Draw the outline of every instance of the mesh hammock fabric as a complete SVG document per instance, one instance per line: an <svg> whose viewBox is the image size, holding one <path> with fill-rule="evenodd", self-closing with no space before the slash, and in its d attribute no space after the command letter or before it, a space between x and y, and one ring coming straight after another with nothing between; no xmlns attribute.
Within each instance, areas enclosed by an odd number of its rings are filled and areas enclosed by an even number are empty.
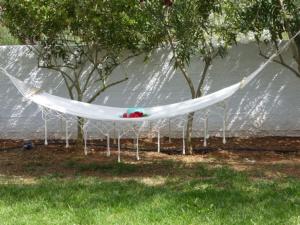
<svg viewBox="0 0 300 225"><path fill-rule="evenodd" d="M239 82L207 95L201 97L167 105L143 108L145 112L148 116L136 118L122 118L121 115L128 110L126 108L114 107L85 103L49 94L22 81L9 74L5 69L0 68L25 98L43 107L65 114L81 117L88 119L107 121L121 121L132 122L147 121L173 117L197 111L223 101L231 96L250 82L279 54L281 53L300 32L298 32L294 37L287 42L281 50L274 54L256 70Z"/></svg>

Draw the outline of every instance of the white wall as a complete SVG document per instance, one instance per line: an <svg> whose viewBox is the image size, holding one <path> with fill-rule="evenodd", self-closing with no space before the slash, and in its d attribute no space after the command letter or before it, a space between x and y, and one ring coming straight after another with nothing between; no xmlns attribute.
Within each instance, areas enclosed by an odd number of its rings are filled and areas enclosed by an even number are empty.
<svg viewBox="0 0 300 225"><path fill-rule="evenodd" d="M293 135L300 136L300 80L294 74L275 63L271 63L255 81L229 99L229 122L227 128L230 135L237 135L241 136L250 135ZM180 72L173 69L169 62L171 55L167 50L158 50L151 60L145 64L142 57L135 58L115 71L112 77L114 79L127 72L130 78L127 82L111 88L101 95L96 102L100 104L123 107L138 106L152 106L177 102L190 98L189 90ZM15 88L5 76L1 75L0 92L0 138L43 138L43 123L40 110L36 105L25 101ZM0 50L0 66L6 68L10 73L35 85L40 86L51 93L61 96L67 96L62 80L55 72L37 68L35 56L24 46L2 46ZM205 89L205 93L209 93L237 82L254 70L264 61L259 56L255 44L247 44L232 48L226 58L216 60L210 70ZM218 135L222 126L222 119L217 113L223 111L214 106L210 108L209 127L211 135ZM50 136L55 137L63 137L64 127L63 120L52 120L50 124ZM199 78L199 74L202 70L203 65L199 59L194 58L189 69L195 83ZM176 127L178 120L171 120L172 135L180 135L180 129ZM199 137L202 133L202 124L196 121L194 135ZM168 129L166 128L162 131L167 135Z"/></svg>

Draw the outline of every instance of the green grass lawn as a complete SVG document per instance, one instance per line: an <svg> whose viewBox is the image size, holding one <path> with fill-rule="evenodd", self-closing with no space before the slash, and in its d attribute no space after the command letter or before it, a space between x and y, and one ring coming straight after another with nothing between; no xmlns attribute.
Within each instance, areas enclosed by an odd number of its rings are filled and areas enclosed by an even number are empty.
<svg viewBox="0 0 300 225"><path fill-rule="evenodd" d="M63 166L78 169L76 177L66 177L55 174L38 178L30 182L6 176L0 177L0 225L16 224L20 225L25 224L32 225L61 224L170 224L270 224L300 224L300 181L296 178L282 178L272 179L258 178L254 179L244 172L237 172L227 167L209 168L200 164L194 167L188 176L174 176L168 175L164 177L156 176L149 178L150 182L146 182L141 178L131 179L130 175L141 168L130 164L114 164L103 166L94 164L84 165L71 161ZM103 171L107 173L111 170L111 179L84 176L80 173L88 170ZM181 170L180 165L166 161L163 168L173 170ZM116 178L121 174L129 176L125 178Z"/></svg>

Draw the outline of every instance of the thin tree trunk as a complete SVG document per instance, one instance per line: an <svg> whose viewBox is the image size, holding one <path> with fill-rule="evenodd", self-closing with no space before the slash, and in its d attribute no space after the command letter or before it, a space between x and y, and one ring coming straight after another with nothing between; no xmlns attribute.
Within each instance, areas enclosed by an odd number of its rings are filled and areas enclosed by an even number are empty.
<svg viewBox="0 0 300 225"><path fill-rule="evenodd" d="M84 118L80 117L77 117L77 137L76 144L78 147L82 147L83 143L83 128L82 130L85 121ZM79 84L80 83L77 83L77 87L76 90L78 95L77 100L81 102L83 98L82 95L81 90Z"/></svg>
<svg viewBox="0 0 300 225"><path fill-rule="evenodd" d="M285 66L289 69L293 72L296 73L294 74L300 78L300 38L298 35L294 40L291 46L292 54L293 54L293 58L297 64L297 68L295 71L290 65L289 67ZM289 37L290 39L292 36L292 34L290 34ZM286 66L284 64L282 65Z"/></svg>
<svg viewBox="0 0 300 225"><path fill-rule="evenodd" d="M188 119L186 131L186 147L187 153L191 155L192 154L193 154L192 136L193 121L194 117L194 112L188 114Z"/></svg>
<svg viewBox="0 0 300 225"><path fill-rule="evenodd" d="M209 68L211 64L211 58L209 57L208 56L205 60L205 65L201 75L201 78L198 85L196 92L195 93L195 89L191 90L192 99L197 98L202 96L202 90L207 73ZM194 112L188 114L188 118L186 132L186 141L187 153L189 154L193 154L192 135L193 126Z"/></svg>
<svg viewBox="0 0 300 225"><path fill-rule="evenodd" d="M300 37L298 36L297 36L294 41L294 46L296 50L295 49L294 55L294 59L297 63L298 75L300 74ZM298 77L300 78L299 75Z"/></svg>
<svg viewBox="0 0 300 225"><path fill-rule="evenodd" d="M292 50L293 57L297 64L297 72L292 70L296 75L297 76L300 78L299 73L300 75L300 35L296 36L291 46ZM284 5L283 0L279 0L279 4L280 4L282 9L284 13L283 21L284 23L284 27L286 31L287 32L290 39L293 38L291 37L297 33L295 33L293 34L291 27L288 21L287 22L286 14L286 10Z"/></svg>
<svg viewBox="0 0 300 225"><path fill-rule="evenodd" d="M77 117L77 135L76 144L79 148L80 147L83 145L83 132L82 127L84 124L84 118L80 117Z"/></svg>
<svg viewBox="0 0 300 225"><path fill-rule="evenodd" d="M186 137L185 135L186 140L187 154L193 154L193 148L191 139L192 137L192 133L193 119L194 113L189 113L188 116L188 120L186 130ZM196 91L193 83L192 80L184 67L181 63L179 63L179 67L190 89L191 95L193 100L196 96Z"/></svg>

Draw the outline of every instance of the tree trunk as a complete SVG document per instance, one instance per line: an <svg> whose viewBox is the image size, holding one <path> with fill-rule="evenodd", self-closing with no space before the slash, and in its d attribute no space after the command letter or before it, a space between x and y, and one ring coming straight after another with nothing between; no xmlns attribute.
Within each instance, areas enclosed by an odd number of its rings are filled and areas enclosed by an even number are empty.
<svg viewBox="0 0 300 225"><path fill-rule="evenodd" d="M79 148L80 147L83 145L83 132L82 127L84 124L84 118L80 117L77 117L77 135L76 144Z"/></svg>
<svg viewBox="0 0 300 225"><path fill-rule="evenodd" d="M296 37L294 43L295 41L295 49L296 49L294 54L294 58L297 63L298 74L299 72L300 74L300 37L298 36Z"/></svg>
<svg viewBox="0 0 300 225"><path fill-rule="evenodd" d="M192 112L188 114L188 117L186 131L185 137L186 141L185 140L186 146L186 153L191 155L192 154L193 154L192 137L192 130L193 126L194 112ZM192 99L196 98L195 92L194 89L191 89L191 91Z"/></svg>
<svg viewBox="0 0 300 225"><path fill-rule="evenodd" d="M186 149L188 154L193 154L192 137L193 120L194 116L194 112L188 114L188 119L186 131Z"/></svg>
<svg viewBox="0 0 300 225"><path fill-rule="evenodd" d="M202 92L201 90L203 87L206 76L209 68L211 64L211 59L210 57L206 57L204 61L205 61L205 65L203 70L202 73L201 78L198 85L196 92L194 91L196 90L192 89L191 90L192 99L194 99L202 96ZM192 136L192 132L194 115L195 113L193 112L188 114L188 119L186 131L186 141L187 153L189 154L193 154Z"/></svg>
<svg viewBox="0 0 300 225"><path fill-rule="evenodd" d="M293 71L296 75L297 76L300 78L300 37L299 35L295 37L294 42L291 46L292 47L292 51L293 57L297 64L297 67L298 73L295 71ZM283 17L284 27L286 31L287 32L290 39L292 38L292 36L296 34L296 30L295 33L294 33L292 28L287 20L286 14L287 16L286 10L284 5L283 0L279 0L279 4L280 4L282 9L284 13L284 19ZM299 21L297 25L299 26Z"/></svg>
<svg viewBox="0 0 300 225"><path fill-rule="evenodd" d="M77 136L76 143L77 147L82 147L83 145L83 126L85 121L84 118L80 117L77 117ZM77 101L82 102L83 97L83 93L82 92L78 81L75 86L77 94ZM74 76L77 77L77 75Z"/></svg>

